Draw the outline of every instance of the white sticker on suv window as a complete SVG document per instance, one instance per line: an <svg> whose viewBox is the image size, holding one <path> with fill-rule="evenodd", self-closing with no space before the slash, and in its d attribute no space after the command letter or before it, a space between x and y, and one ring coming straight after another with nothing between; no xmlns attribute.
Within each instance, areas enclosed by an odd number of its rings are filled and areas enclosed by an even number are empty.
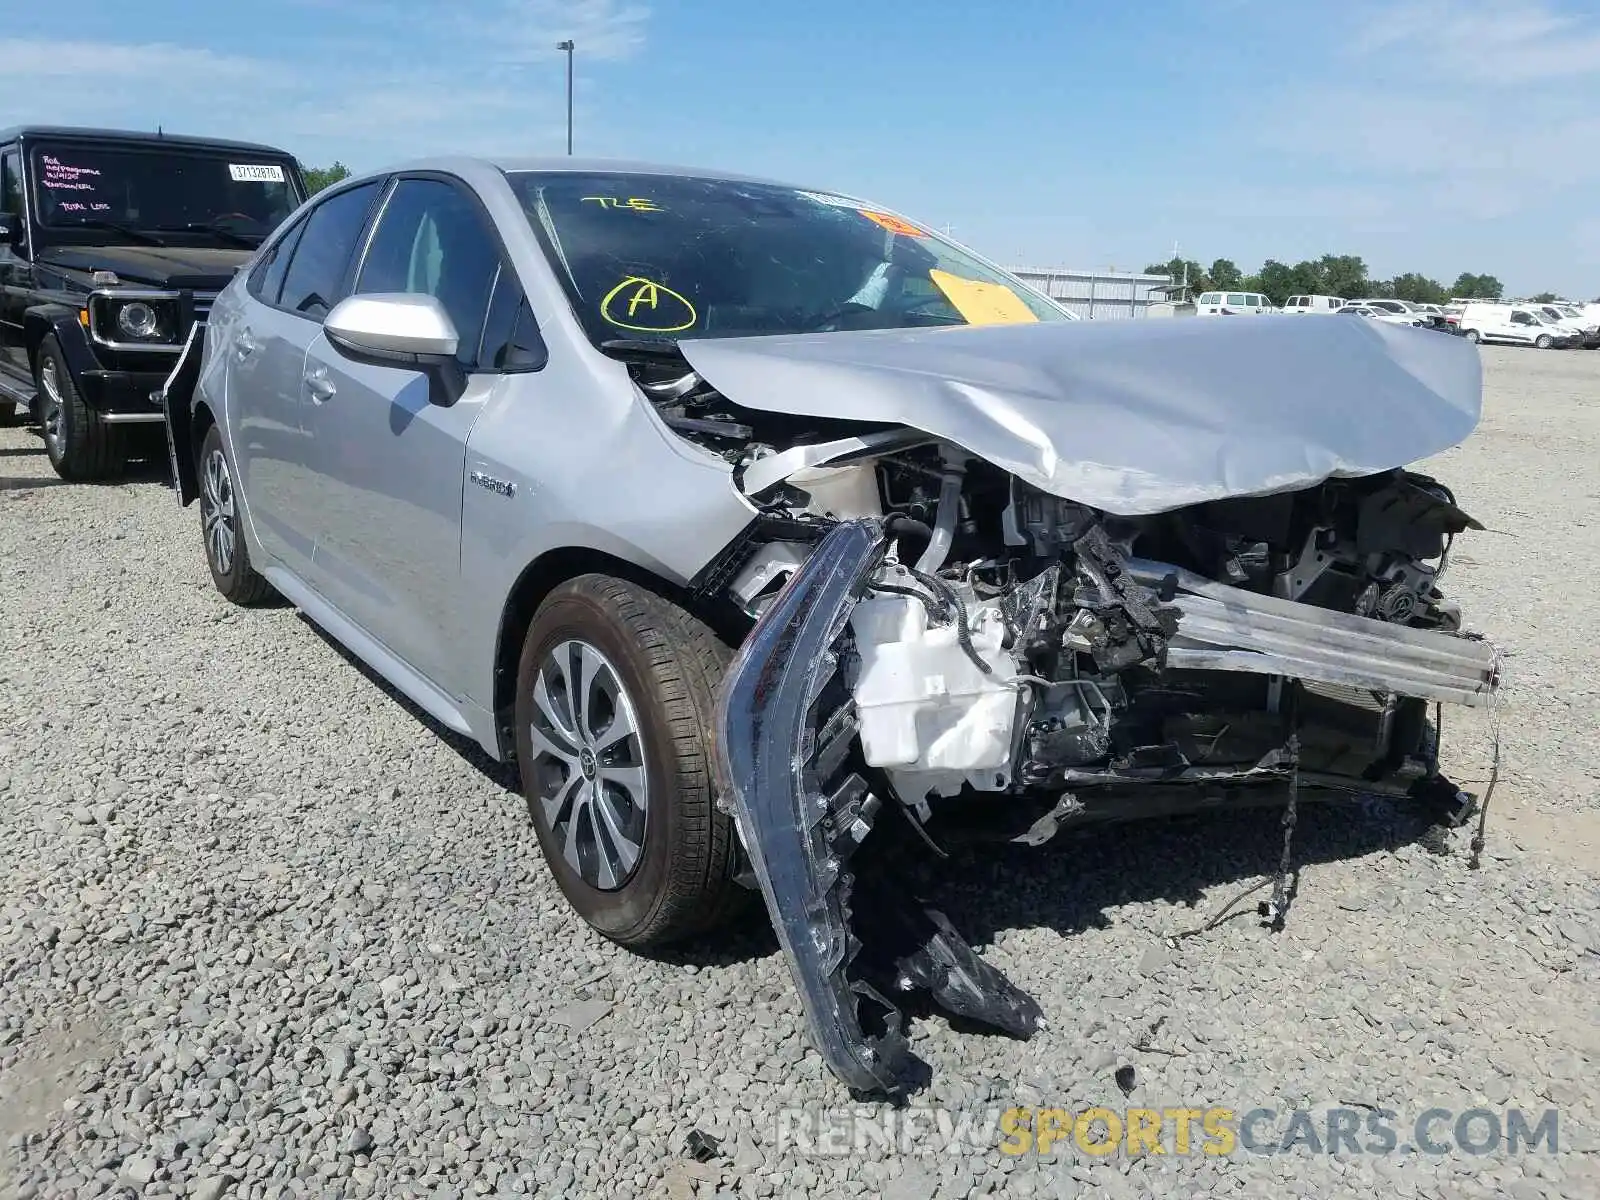
<svg viewBox="0 0 1600 1200"><path fill-rule="evenodd" d="M272 182L281 183L285 181L284 169L279 165L265 164L239 164L229 163L229 170L232 180L239 182Z"/></svg>

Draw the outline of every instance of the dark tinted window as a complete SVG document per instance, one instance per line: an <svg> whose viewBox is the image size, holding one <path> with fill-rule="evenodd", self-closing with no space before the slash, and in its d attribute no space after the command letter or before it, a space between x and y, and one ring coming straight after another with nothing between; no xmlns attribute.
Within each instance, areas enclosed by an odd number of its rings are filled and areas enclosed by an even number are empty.
<svg viewBox="0 0 1600 1200"><path fill-rule="evenodd" d="M296 244L305 226L303 219L271 246L252 270L248 285L250 293L266 304L277 305L283 281Z"/></svg>
<svg viewBox="0 0 1600 1200"><path fill-rule="evenodd" d="M354 290L356 294L403 293L431 295L438 299L452 320L460 340L459 358L469 366L475 362L491 291L501 259L499 246L473 200L459 187L436 179L401 179L383 209Z"/></svg>
<svg viewBox="0 0 1600 1200"><path fill-rule="evenodd" d="M363 230L369 207L380 185L373 181L336 194L314 208L307 218L304 231L293 251L281 293L280 305L294 312L321 320L338 301L351 258Z"/></svg>
<svg viewBox="0 0 1600 1200"><path fill-rule="evenodd" d="M96 227L96 222L107 221L144 230L194 233L198 237L216 239L216 228L233 237L261 241L300 204L291 162L282 157L245 151L166 148L158 145L106 145L74 142L34 143L31 156L39 221L57 228ZM220 244L234 244L225 236Z"/></svg>
<svg viewBox="0 0 1600 1200"><path fill-rule="evenodd" d="M0 155L0 212L12 215L20 219L23 215L20 151L13 147L7 147Z"/></svg>
<svg viewBox="0 0 1600 1200"><path fill-rule="evenodd" d="M480 368L491 370L527 370L542 367L547 357L544 345L533 318L532 311L513 273L503 265L494 287L484 329L478 361Z"/></svg>

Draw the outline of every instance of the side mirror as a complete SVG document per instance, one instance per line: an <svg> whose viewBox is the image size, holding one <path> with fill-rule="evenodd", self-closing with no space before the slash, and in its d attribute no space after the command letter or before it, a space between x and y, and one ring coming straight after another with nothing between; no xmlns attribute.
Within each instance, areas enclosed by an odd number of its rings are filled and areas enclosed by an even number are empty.
<svg viewBox="0 0 1600 1200"><path fill-rule="evenodd" d="M330 343L353 356L390 364L427 368L455 361L460 339L451 319L439 301L432 296L404 293L350 296L334 307L322 324Z"/></svg>
<svg viewBox="0 0 1600 1200"><path fill-rule="evenodd" d="M456 357L459 344L458 331L440 302L432 296L406 293L378 293L345 298L323 320L323 329L331 345L344 354L359 361L423 371L429 376L429 403L448 408L458 401L468 380Z"/></svg>

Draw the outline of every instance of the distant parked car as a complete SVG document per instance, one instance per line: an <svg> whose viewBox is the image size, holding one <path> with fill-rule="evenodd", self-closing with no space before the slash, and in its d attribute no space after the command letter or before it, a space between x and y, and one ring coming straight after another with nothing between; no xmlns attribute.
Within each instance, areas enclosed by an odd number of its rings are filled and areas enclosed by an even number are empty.
<svg viewBox="0 0 1600 1200"><path fill-rule="evenodd" d="M1197 315L1259 315L1278 311L1264 294L1249 292L1219 292L1202 293L1197 302Z"/></svg>
<svg viewBox="0 0 1600 1200"><path fill-rule="evenodd" d="M1461 314L1459 325L1464 336L1472 342L1500 342L1529 345L1543 350L1572 345L1572 337L1560 328L1543 320L1530 308L1499 304L1468 304Z"/></svg>
<svg viewBox="0 0 1600 1200"><path fill-rule="evenodd" d="M1339 312L1346 303L1345 299L1333 296L1311 294L1313 295L1295 295L1288 297L1282 311L1286 313L1311 314L1330 314Z"/></svg>
<svg viewBox="0 0 1600 1200"><path fill-rule="evenodd" d="M1339 315L1353 315L1386 323L1409 326L1419 326L1425 323L1421 320L1406 313L1397 313L1386 308L1380 308L1365 304L1349 303L1339 310Z"/></svg>
<svg viewBox="0 0 1600 1200"><path fill-rule="evenodd" d="M1600 319L1584 316L1573 306L1550 303L1530 305L1534 312L1547 322L1552 322L1575 339L1578 344L1591 347L1600 345Z"/></svg>

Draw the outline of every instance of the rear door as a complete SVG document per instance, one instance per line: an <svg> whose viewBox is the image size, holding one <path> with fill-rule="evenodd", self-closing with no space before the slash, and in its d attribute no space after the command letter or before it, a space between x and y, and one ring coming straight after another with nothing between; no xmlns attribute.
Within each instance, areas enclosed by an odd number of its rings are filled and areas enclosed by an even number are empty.
<svg viewBox="0 0 1600 1200"><path fill-rule="evenodd" d="M314 568L329 600L395 654L451 695L460 695L458 622L470 608L460 598L461 516L468 434L502 378L486 365L480 370L480 342L494 288L505 258L492 223L468 187L446 176L401 177L384 203L355 279L353 294L404 293L434 295L450 316L460 339L458 361L465 378L465 390L448 406L433 402L444 385L436 372L355 360L320 335L312 344L304 366L314 470L307 495L318 518ZM506 287L516 289L514 277L506 266Z"/></svg>
<svg viewBox="0 0 1600 1200"><path fill-rule="evenodd" d="M303 380L306 350L320 333L321 320L344 291L356 247L381 184L371 181L332 194L315 206L262 256L246 284L246 298L229 324L216 329L217 342L229 355L227 392L232 449L254 532L263 550L314 586L312 559L315 532L310 483L310 445Z"/></svg>

